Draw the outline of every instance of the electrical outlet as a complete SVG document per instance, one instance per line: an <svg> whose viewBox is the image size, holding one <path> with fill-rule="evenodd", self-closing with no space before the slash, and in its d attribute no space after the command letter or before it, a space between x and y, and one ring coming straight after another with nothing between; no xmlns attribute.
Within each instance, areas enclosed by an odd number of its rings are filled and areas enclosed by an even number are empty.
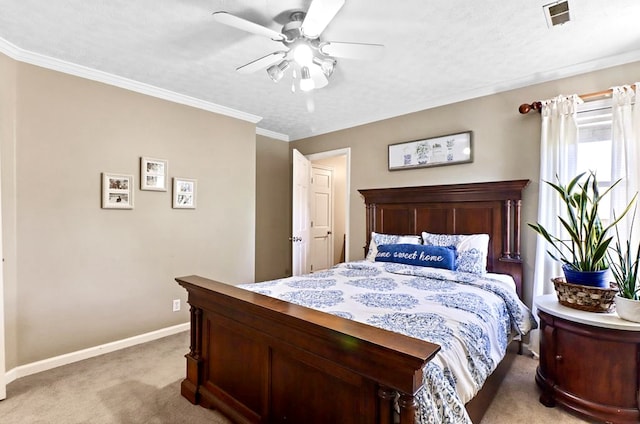
<svg viewBox="0 0 640 424"><path fill-rule="evenodd" d="M173 312L175 312L180 311L181 307L180 299L174 299L173 302Z"/></svg>

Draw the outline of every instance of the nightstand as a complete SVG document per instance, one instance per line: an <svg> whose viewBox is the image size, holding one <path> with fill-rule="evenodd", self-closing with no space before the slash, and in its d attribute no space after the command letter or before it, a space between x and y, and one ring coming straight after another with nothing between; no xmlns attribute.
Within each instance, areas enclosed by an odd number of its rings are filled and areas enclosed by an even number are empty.
<svg viewBox="0 0 640 424"><path fill-rule="evenodd" d="M536 382L542 390L540 402L549 407L559 404L572 411L589 418L604 422L621 423L640 423L640 324L622 320L614 313L598 313L581 311L560 305L555 294L536 297L534 303L540 318L540 362L536 374Z"/></svg>

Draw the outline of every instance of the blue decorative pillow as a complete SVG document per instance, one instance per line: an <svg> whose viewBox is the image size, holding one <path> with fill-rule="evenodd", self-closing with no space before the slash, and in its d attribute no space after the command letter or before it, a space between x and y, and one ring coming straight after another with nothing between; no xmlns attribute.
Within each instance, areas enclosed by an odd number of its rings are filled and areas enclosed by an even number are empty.
<svg viewBox="0 0 640 424"><path fill-rule="evenodd" d="M378 245L375 261L390 262L421 266L447 269L451 270L455 269L456 259L456 249L452 246L442 247L444 246L430 246L410 244L387 244L385 245Z"/></svg>
<svg viewBox="0 0 640 424"><path fill-rule="evenodd" d="M483 274L487 272L487 263L489 236L488 234L457 235L449 234L435 234L422 232L423 245L440 246L455 246L457 251L457 259L456 270L466 272L478 274Z"/></svg>

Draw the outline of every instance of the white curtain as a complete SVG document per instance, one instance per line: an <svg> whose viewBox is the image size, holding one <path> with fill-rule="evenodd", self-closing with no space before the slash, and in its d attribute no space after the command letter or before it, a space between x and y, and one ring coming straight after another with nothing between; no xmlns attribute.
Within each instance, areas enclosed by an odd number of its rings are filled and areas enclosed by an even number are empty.
<svg viewBox="0 0 640 424"><path fill-rule="evenodd" d="M578 132L576 120L577 105L583 101L576 95L560 96L542 102L542 110L540 156L539 200L537 222L547 229L551 234L562 235L561 226L557 217L564 212L557 193L545 181L566 183L575 176L577 159L577 144ZM551 259L546 252L550 247L541 236L537 236L533 288L532 292L533 300L537 296L554 292L551 278L563 275L560 263ZM528 349L536 358L539 354L539 330L532 330L529 337Z"/></svg>
<svg viewBox="0 0 640 424"><path fill-rule="evenodd" d="M631 86L626 85L612 88L612 182L623 179L611 193L611 200L612 216L620 214L639 189L639 183L640 149L637 145L640 141L640 105L638 105L636 92ZM629 228L633 214L632 210L617 226L620 236L629 234ZM634 241L633 245L637 246L640 223L640 216L637 216L634 228ZM636 91L640 84L636 83Z"/></svg>
<svg viewBox="0 0 640 424"><path fill-rule="evenodd" d="M576 172L578 131L576 121L577 105L583 101L576 95L560 96L542 102L541 144L540 153L540 174L539 189L538 222L552 234L562 234L560 222L557 217L565 213L556 191L544 182L547 181L565 184L575 177ZM533 297L554 292L551 281L553 277L562 276L561 264L551 259L547 253L550 247L541 236L537 236L536 251L534 270Z"/></svg>

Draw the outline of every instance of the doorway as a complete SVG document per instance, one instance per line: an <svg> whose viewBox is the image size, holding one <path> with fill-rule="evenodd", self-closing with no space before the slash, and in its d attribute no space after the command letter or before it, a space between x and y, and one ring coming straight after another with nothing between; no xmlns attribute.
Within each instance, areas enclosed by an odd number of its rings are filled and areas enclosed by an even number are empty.
<svg viewBox="0 0 640 424"><path fill-rule="evenodd" d="M4 295L4 282L3 278L4 272L3 268L4 266L4 261L2 248L2 244L0 244L0 255L3 259L0 262L0 400L4 400L6 397L6 385L7 381L6 376L6 367L5 363L6 359L5 346L5 331L4 310L5 306ZM0 226L0 240L3 240L2 234L2 229ZM0 222L2 221L1 213L0 215Z"/></svg>
<svg viewBox="0 0 640 424"><path fill-rule="evenodd" d="M332 242L333 258L329 267L338 263L348 261L349 259L349 219L350 201L349 197L350 189L350 160L351 148L342 149L312 154L307 156L313 166L318 166L331 168L332 172L333 200L331 209L332 217Z"/></svg>
<svg viewBox="0 0 640 424"><path fill-rule="evenodd" d="M310 244L310 215L309 186L303 179L310 181L311 171L313 164L328 166L332 168L334 193L332 210L333 222L333 260L331 265L349 260L349 248L350 174L350 148L345 148L304 156L294 149L293 154L294 158L293 163L292 236L290 240L292 244L292 275L299 275L311 271L310 263L311 259Z"/></svg>

